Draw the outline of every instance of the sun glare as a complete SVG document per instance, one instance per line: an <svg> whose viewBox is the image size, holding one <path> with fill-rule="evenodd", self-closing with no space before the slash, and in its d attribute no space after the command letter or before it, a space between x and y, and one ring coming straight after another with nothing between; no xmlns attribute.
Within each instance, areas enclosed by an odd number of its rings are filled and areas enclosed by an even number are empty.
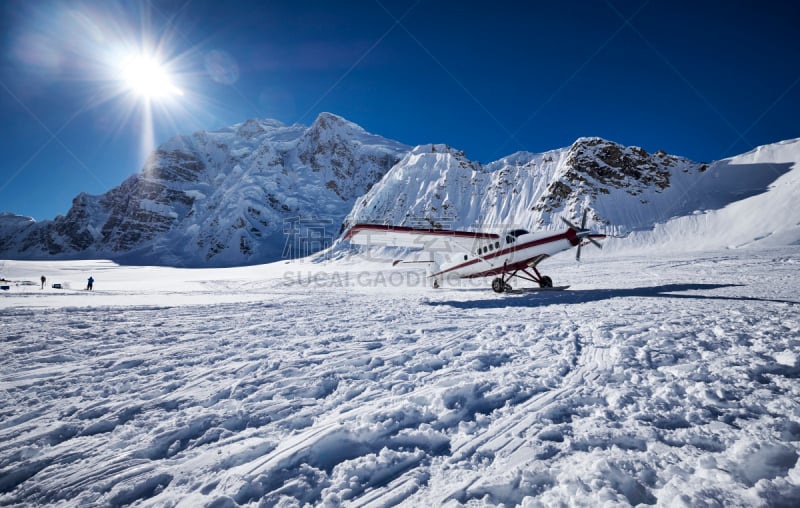
<svg viewBox="0 0 800 508"><path fill-rule="evenodd" d="M183 95L183 91L174 85L167 69L155 59L142 56L135 56L126 60L122 69L122 77L127 88L134 93L148 99L162 98L171 95Z"/></svg>
<svg viewBox="0 0 800 508"><path fill-rule="evenodd" d="M157 141L198 126L195 115L206 115L204 107L208 104L195 77L199 75L198 63L202 65L198 46L177 46L176 41L186 42L177 32L179 27L173 18L164 19L154 2L134 2L108 0L100 2L59 2L45 1L20 3L20 12L24 12L28 20L8 37L13 43L13 58L47 82L82 82L87 84L85 102L77 109L75 116L87 109L97 109L96 117L106 126L109 139L122 135L139 140L141 147L141 161L145 160L154 151ZM225 59L217 66L225 70Z"/></svg>

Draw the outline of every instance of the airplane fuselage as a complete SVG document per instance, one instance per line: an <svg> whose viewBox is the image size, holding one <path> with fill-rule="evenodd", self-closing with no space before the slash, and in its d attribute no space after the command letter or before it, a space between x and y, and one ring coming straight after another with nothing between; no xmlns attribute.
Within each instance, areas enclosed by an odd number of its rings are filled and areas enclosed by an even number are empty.
<svg viewBox="0 0 800 508"><path fill-rule="evenodd" d="M580 227L562 218L569 228L560 232L531 232L521 229L514 229L502 234L496 233L414 228L376 224L356 224L347 231L343 238L357 245L366 245L409 248L427 253L430 257L422 262L429 266L429 279L433 287L439 287L447 279L472 278L497 276L492 282L492 289L498 292L510 291L509 279L516 277L539 284L539 288L553 288L552 279L540 273L536 267L541 261L559 252L577 247L576 259L580 258L580 250L584 242L601 247L596 239L606 237L585 228L588 213L584 212Z"/></svg>
<svg viewBox="0 0 800 508"><path fill-rule="evenodd" d="M486 277L523 269L559 252L578 246L580 241L575 231L570 228L565 231L557 233L549 232L530 233L523 230L515 230L492 240L478 240L470 253L451 256L440 261L430 277L439 278L455 277L460 278Z"/></svg>

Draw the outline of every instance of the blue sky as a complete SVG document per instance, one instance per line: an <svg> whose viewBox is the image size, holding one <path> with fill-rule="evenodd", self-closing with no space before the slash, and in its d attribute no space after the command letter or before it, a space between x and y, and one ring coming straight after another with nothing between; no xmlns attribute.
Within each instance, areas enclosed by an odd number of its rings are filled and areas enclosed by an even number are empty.
<svg viewBox="0 0 800 508"><path fill-rule="evenodd" d="M598 136L653 151L658 149L706 162L741 153L762 144L800 136L800 9L791 2L696 2L613 0L562 2L386 0L220 2L211 0L131 2L5 1L0 6L0 208L44 220L66 212L78 192L101 194L141 169L148 150L175 135L214 129L256 116L309 124L323 111L334 112L377 134L409 144L447 143L465 151L471 159L487 162L519 150L542 151L567 146L580 136ZM147 100L130 88L120 62L141 52L159 56L177 93Z"/></svg>

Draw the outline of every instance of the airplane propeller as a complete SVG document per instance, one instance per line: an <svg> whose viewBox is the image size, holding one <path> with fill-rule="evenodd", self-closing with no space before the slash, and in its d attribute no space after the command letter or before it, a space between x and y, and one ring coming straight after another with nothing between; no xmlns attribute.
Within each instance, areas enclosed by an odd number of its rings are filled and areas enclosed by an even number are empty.
<svg viewBox="0 0 800 508"><path fill-rule="evenodd" d="M588 216L588 209L584 209L580 228L578 227L570 221L562 217L561 220L568 225L571 229L575 231L579 240L587 239L598 248L602 249L602 244L601 244L591 236L593 234L591 230L586 229L586 225ZM576 260L580 261L582 242L578 244L576 256Z"/></svg>

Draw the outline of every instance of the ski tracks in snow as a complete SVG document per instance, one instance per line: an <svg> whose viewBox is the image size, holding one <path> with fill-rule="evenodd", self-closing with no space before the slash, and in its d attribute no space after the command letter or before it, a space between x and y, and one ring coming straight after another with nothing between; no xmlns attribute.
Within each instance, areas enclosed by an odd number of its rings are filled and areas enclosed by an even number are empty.
<svg viewBox="0 0 800 508"><path fill-rule="evenodd" d="M333 505L596 504L778 505L800 500L800 385L800 323L793 297L797 283L796 250L755 259L717 254L697 259L635 259L592 265L575 275L571 292L502 296L482 291L450 289L434 292L418 288L311 287L275 279L253 287L265 294L262 302L169 306L169 299L155 300L156 306L117 306L105 308L10 309L3 315L0 434L0 504L128 505L179 506Z"/></svg>

